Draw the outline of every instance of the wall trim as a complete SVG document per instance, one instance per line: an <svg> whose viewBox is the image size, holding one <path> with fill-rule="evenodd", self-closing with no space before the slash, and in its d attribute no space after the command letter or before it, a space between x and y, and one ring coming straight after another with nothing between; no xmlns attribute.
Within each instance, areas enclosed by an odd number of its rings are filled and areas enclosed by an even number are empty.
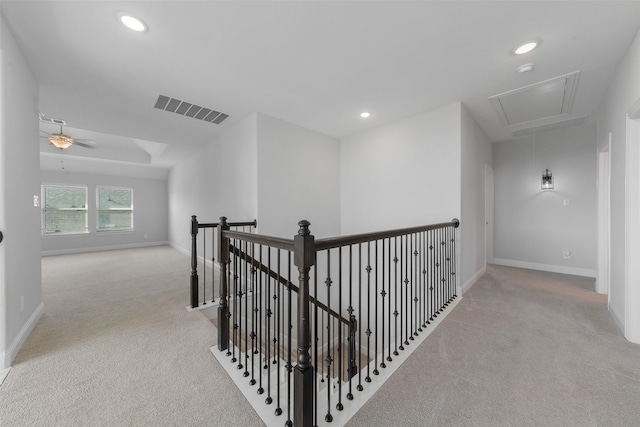
<svg viewBox="0 0 640 427"><path fill-rule="evenodd" d="M145 247L160 246L169 245L169 241L161 241L157 242L153 242L132 244L118 245L102 246L96 247L78 248L46 251L42 251L41 256L50 256L72 254L106 251L113 250L128 249Z"/></svg>
<svg viewBox="0 0 640 427"><path fill-rule="evenodd" d="M608 311L616 324L622 333L624 334L624 322L622 321L620 316L614 311L610 305L608 307Z"/></svg>
<svg viewBox="0 0 640 427"><path fill-rule="evenodd" d="M0 366L0 370L10 368L13 361L24 344L26 340L41 317L43 313L44 307L43 303L41 302L20 331L9 348L4 353L0 354L3 366Z"/></svg>
<svg viewBox="0 0 640 427"><path fill-rule="evenodd" d="M485 274L487 269L486 264L468 280L462 285L462 294L465 294L477 281L477 280Z"/></svg>
<svg viewBox="0 0 640 427"><path fill-rule="evenodd" d="M572 275L594 278L596 277L596 271L593 269L587 269L571 267L552 265L533 263L515 260L503 259L498 259L494 259L494 264L505 266L536 270Z"/></svg>

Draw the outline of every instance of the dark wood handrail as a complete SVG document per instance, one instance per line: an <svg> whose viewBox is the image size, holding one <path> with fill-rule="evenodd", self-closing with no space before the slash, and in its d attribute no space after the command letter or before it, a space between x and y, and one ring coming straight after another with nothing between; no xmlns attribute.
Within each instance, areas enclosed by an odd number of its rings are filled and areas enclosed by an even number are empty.
<svg viewBox="0 0 640 427"><path fill-rule="evenodd" d="M257 268L264 273L268 274L272 278L276 280L281 284L299 294L299 288L289 280L279 274L238 248L230 244L230 252L242 259L251 265ZM349 321L341 316L333 310L329 309L326 305L319 301L314 296L309 296L310 302L348 326L350 325Z"/></svg>
<svg viewBox="0 0 640 427"><path fill-rule="evenodd" d="M257 227L257 220L252 220L254 221L236 222L230 222L227 224L231 227L250 226ZM219 223L198 223L198 228L215 228L219 226Z"/></svg>
<svg viewBox="0 0 640 427"><path fill-rule="evenodd" d="M288 239L277 237L262 235L230 230L223 230L223 237L231 239L237 239L249 242L277 248L290 251L294 251L293 241L292 239Z"/></svg>
<svg viewBox="0 0 640 427"><path fill-rule="evenodd" d="M457 219L453 219L452 221L444 223L435 224L398 229L367 233L329 238L315 240L315 247L316 251L331 249L350 245L375 241L387 238L396 237L419 232L443 228L451 226L457 228L461 222Z"/></svg>

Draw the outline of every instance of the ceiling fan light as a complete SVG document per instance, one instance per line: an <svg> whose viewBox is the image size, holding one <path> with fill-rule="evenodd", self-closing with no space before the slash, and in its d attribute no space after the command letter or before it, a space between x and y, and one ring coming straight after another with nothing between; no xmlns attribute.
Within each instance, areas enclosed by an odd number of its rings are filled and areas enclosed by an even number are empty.
<svg viewBox="0 0 640 427"><path fill-rule="evenodd" d="M74 142L73 138L60 134L52 134L48 138L52 145L62 150L70 147Z"/></svg>

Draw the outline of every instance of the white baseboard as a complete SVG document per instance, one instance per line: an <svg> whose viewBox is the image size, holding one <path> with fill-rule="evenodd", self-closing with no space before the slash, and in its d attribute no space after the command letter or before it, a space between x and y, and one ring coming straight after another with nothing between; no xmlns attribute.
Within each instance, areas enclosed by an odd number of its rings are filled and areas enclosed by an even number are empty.
<svg viewBox="0 0 640 427"><path fill-rule="evenodd" d="M527 269L544 271L556 273L572 275L595 278L596 276L596 271L592 269L587 269L571 267L552 265L533 263L515 260L503 259L498 259L494 259L494 264L505 266Z"/></svg>
<svg viewBox="0 0 640 427"><path fill-rule="evenodd" d="M624 323L620 318L616 312L610 307L609 305L608 310L614 320L614 321L619 328L620 330L623 334L624 336L625 330Z"/></svg>
<svg viewBox="0 0 640 427"><path fill-rule="evenodd" d="M150 242L133 244L119 245L103 246L97 247L77 248L56 250L42 251L40 256L49 256L62 255L95 252L114 250L129 249L145 247L160 246L168 245L170 243L167 241L162 241L158 242Z"/></svg>
<svg viewBox="0 0 640 427"><path fill-rule="evenodd" d="M8 368L0 370L0 386L1 386L4 380L7 376L11 368Z"/></svg>
<svg viewBox="0 0 640 427"><path fill-rule="evenodd" d="M41 302L20 331L9 348L5 352L0 355L2 362L2 366L0 366L0 370L4 371L6 369L10 368L13 361L24 344L26 340L42 315L44 307L43 303Z"/></svg>
<svg viewBox="0 0 640 427"><path fill-rule="evenodd" d="M485 274L486 270L486 264L485 264L482 269L481 269L477 272L468 280L462 285L462 294L466 293L471 287L481 276Z"/></svg>

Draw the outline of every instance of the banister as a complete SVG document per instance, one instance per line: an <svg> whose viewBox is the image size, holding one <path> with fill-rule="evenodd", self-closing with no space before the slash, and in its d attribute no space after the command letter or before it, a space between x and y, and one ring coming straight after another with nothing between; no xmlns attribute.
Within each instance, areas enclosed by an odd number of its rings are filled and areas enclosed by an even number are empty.
<svg viewBox="0 0 640 427"><path fill-rule="evenodd" d="M290 251L294 250L293 240L277 237L255 234L237 231L227 230L223 232L224 236L230 239L236 239L246 241L250 243L254 243Z"/></svg>
<svg viewBox="0 0 640 427"><path fill-rule="evenodd" d="M318 251L356 244L374 241L392 237L401 236L426 231L438 229L450 226L457 228L460 222L457 218L449 222L420 226L410 227L401 229L389 230L351 235L319 239L315 241L315 245L316 251Z"/></svg>
<svg viewBox="0 0 640 427"><path fill-rule="evenodd" d="M253 221L235 222L228 222L229 227L233 227L250 226L257 227L257 220L254 219ZM198 223L198 228L214 228L218 227L221 223L200 223L199 225Z"/></svg>

